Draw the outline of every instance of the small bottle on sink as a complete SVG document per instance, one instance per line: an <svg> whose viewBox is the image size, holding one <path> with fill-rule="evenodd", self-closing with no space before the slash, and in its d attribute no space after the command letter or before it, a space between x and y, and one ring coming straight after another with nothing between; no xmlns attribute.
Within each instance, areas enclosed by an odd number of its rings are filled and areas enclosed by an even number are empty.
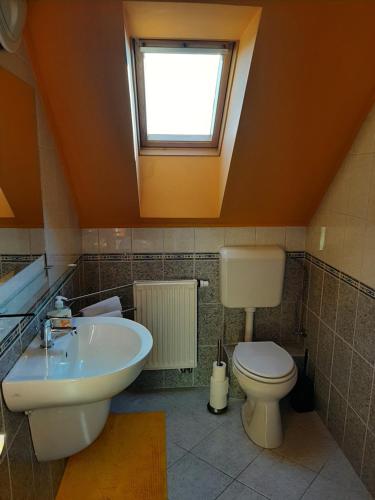
<svg viewBox="0 0 375 500"><path fill-rule="evenodd" d="M72 312L70 308L65 305L64 301L68 299L62 296L57 296L55 300L55 309L48 312L47 315L48 318L55 318L54 324L55 328L66 328L71 326L71 322Z"/></svg>

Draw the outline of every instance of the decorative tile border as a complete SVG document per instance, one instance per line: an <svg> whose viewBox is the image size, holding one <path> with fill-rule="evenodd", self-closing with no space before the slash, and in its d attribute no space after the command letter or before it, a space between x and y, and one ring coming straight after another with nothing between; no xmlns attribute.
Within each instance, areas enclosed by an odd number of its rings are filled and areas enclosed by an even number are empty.
<svg viewBox="0 0 375 500"><path fill-rule="evenodd" d="M359 289L363 294L367 295L367 296L375 299L375 290L360 282L359 283Z"/></svg>
<svg viewBox="0 0 375 500"><path fill-rule="evenodd" d="M335 268L327 264L325 264L325 271L329 273L330 274L335 277L340 278L341 274L341 272Z"/></svg>
<svg viewBox="0 0 375 500"><path fill-rule="evenodd" d="M136 261L140 260L144 261L153 260L191 260L195 259L202 260L217 260L219 257L219 253L179 253L129 253L125 254L121 253L117 254L82 254L82 261L127 261L132 260Z"/></svg>
<svg viewBox="0 0 375 500"><path fill-rule="evenodd" d="M128 261L133 260L135 261L140 260L144 261L151 260L194 260L192 259L201 260L219 260L219 253L206 252L198 253L183 253L177 252L175 253L129 253L107 254L83 254L81 259L84 261ZM305 252L286 252L286 256L289 258L299 258L301 259L305 257Z"/></svg>
<svg viewBox="0 0 375 500"><path fill-rule="evenodd" d="M305 252L303 251L287 251L286 254L287 258L301 259L305 258Z"/></svg>
<svg viewBox="0 0 375 500"><path fill-rule="evenodd" d="M145 261L152 260L162 260L164 257L165 256L161 253L153 253L149 254L145 253L133 253L135 254L131 254L131 259L134 260L141 260Z"/></svg>
<svg viewBox="0 0 375 500"><path fill-rule="evenodd" d="M341 280L355 288L358 288L359 286L359 282L350 276L343 272L342 272L340 277L341 279Z"/></svg>
<svg viewBox="0 0 375 500"><path fill-rule="evenodd" d="M365 284L341 271L340 271L308 253L309 252L305 252L305 258L313 264L323 270L334 276L340 280L353 287L357 289L365 295L371 298L375 299L375 289Z"/></svg>
<svg viewBox="0 0 375 500"><path fill-rule="evenodd" d="M167 260L192 260L195 258L195 254L193 253L167 253L169 254L164 254L164 259Z"/></svg>
<svg viewBox="0 0 375 500"><path fill-rule="evenodd" d="M43 254L18 255L20 254L1 254L0 257L0 261L5 262L32 262L40 257Z"/></svg>

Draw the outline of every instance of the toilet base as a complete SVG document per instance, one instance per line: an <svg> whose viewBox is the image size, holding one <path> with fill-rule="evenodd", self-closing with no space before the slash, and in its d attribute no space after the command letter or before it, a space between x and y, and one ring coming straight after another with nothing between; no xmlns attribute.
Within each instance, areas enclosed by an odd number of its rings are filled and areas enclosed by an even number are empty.
<svg viewBox="0 0 375 500"><path fill-rule="evenodd" d="M282 443L283 437L280 412L279 403L278 401L259 401L254 402L249 399L248 398L241 408L242 420L245 431L251 440L256 444L261 447L270 449L279 447Z"/></svg>

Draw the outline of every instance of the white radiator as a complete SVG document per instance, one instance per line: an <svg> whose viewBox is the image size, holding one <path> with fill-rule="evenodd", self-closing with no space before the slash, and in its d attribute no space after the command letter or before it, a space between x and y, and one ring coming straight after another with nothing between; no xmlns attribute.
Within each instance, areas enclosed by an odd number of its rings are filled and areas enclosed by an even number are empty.
<svg viewBox="0 0 375 500"><path fill-rule="evenodd" d="M135 281L133 289L134 296L135 320L148 328L152 335L154 343L145 369L151 370L192 368L197 366L197 280L180 280L178 281Z"/></svg>

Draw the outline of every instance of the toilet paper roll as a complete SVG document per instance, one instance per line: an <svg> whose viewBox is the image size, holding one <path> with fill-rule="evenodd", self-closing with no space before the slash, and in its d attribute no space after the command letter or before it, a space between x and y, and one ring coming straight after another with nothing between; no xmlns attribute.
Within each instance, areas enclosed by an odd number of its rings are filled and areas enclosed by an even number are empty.
<svg viewBox="0 0 375 500"><path fill-rule="evenodd" d="M224 381L226 377L226 364L225 362L221 362L221 363L219 366L216 360L213 364L213 369L212 376L214 380L220 381Z"/></svg>
<svg viewBox="0 0 375 500"><path fill-rule="evenodd" d="M210 406L216 410L220 410L226 408L227 404L228 386L228 380L227 376L224 380L215 380L212 375L210 385Z"/></svg>

